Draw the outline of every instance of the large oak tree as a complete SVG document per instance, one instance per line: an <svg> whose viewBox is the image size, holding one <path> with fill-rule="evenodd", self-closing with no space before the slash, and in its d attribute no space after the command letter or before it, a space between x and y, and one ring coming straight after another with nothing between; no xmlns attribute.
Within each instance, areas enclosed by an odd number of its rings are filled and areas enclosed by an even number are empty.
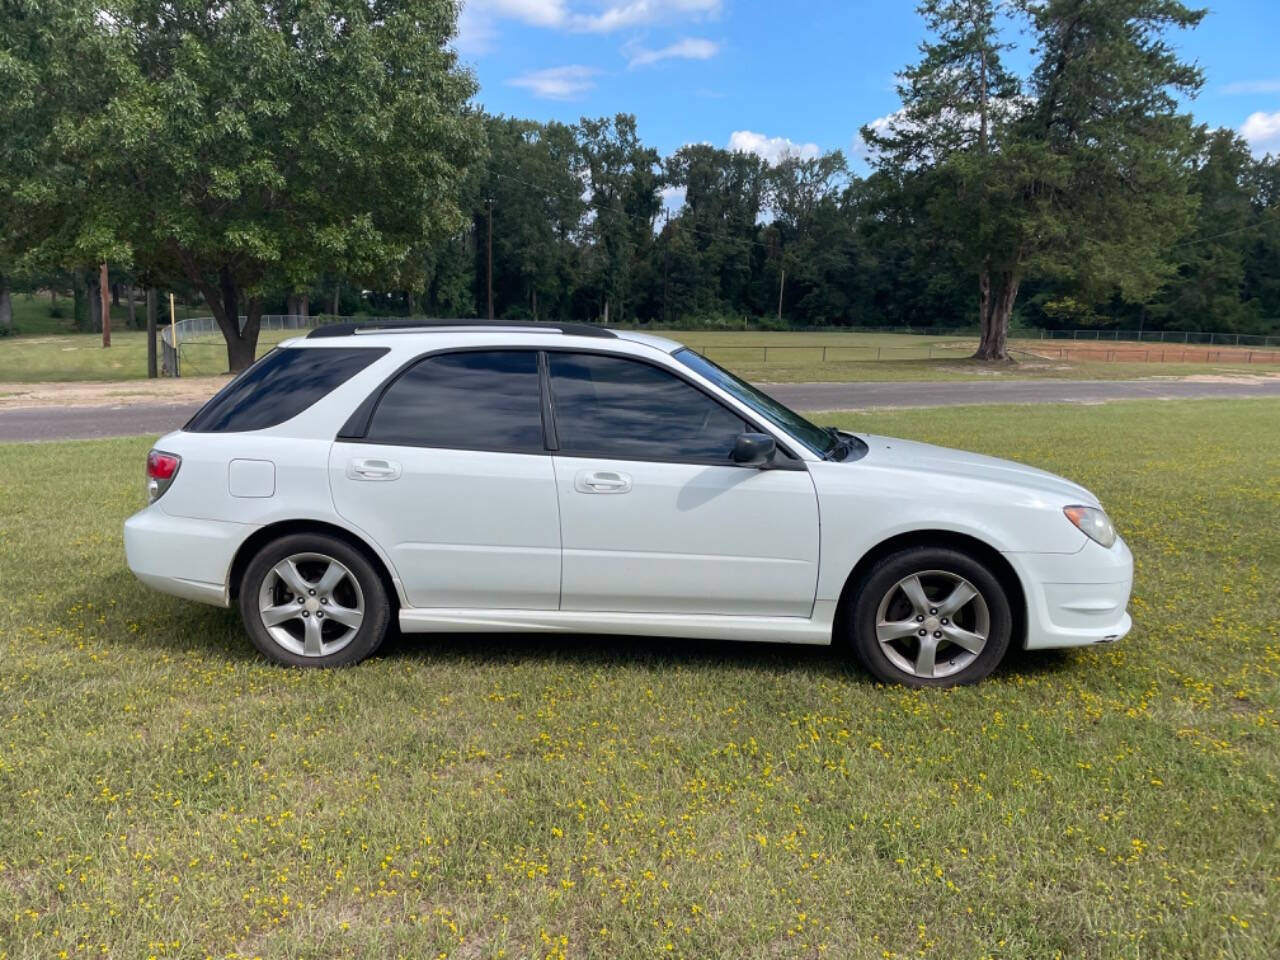
<svg viewBox="0 0 1280 960"><path fill-rule="evenodd" d="M11 73L30 89L25 97L48 119L42 140L26 145L33 159L24 189L28 219L58 217L73 249L124 247L121 256L143 269L180 276L202 293L226 339L229 368L237 372L253 360L266 288L306 289L316 277L334 273L360 283L401 277L412 250L457 230L464 217L456 200L458 184L480 149L481 125L468 104L476 85L448 45L457 27L455 0L227 0L211 3L182 0L48 0L39 4L19 2L16 7L42 48Z"/></svg>

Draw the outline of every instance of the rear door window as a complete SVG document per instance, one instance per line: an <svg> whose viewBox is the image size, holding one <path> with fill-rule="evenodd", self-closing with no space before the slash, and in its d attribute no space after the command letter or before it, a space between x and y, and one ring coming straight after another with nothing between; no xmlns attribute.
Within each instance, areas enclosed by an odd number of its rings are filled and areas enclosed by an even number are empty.
<svg viewBox="0 0 1280 960"><path fill-rule="evenodd" d="M430 356L416 363L392 382L379 401L363 439L371 443L519 453L544 453L544 441L537 351L472 351Z"/></svg>
<svg viewBox="0 0 1280 960"><path fill-rule="evenodd" d="M260 359L211 398L183 428L189 432L212 433L260 430L280 424L298 415L389 351L383 347L299 347L275 349Z"/></svg>

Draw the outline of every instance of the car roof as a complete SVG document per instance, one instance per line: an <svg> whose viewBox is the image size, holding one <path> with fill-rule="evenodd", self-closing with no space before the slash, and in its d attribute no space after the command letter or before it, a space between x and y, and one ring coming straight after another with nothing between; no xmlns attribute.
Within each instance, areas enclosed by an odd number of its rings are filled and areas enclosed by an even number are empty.
<svg viewBox="0 0 1280 960"><path fill-rule="evenodd" d="M526 321L426 319L422 320L390 320L356 321L328 324L315 328L303 337L290 339L286 344L293 346L309 341L338 341L358 338L389 336L402 343L404 337L419 342L431 342L446 334L500 334L515 337L522 335L557 335L595 340L620 340L670 353L680 348L682 344L670 339L636 331L617 330L587 323L563 323L543 321Z"/></svg>

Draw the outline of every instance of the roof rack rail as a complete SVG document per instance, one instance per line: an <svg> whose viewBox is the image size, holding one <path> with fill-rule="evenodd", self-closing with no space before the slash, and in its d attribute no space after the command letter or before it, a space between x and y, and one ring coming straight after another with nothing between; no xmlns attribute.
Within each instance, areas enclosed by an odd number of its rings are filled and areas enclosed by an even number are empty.
<svg viewBox="0 0 1280 960"><path fill-rule="evenodd" d="M576 336L603 338L615 338L616 334L611 330L587 323L563 323L544 321L513 321L478 319L443 319L431 318L418 320L404 319L356 321L330 324L316 327L307 335L307 339L348 336L359 332L374 333L380 331L403 331L422 330L427 333L434 328L487 327L510 329L514 328Z"/></svg>

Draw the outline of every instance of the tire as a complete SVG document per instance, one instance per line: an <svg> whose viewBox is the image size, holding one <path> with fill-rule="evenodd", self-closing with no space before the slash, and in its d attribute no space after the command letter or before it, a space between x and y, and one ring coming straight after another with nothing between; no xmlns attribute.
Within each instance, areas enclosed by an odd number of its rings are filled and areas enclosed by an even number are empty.
<svg viewBox="0 0 1280 960"><path fill-rule="evenodd" d="M910 547L879 560L857 585L848 619L854 653L867 670L880 681L914 687L947 687L973 683L987 676L999 663L1009 648L1013 619L1006 590L986 566L965 552L941 547Z"/></svg>
<svg viewBox="0 0 1280 960"><path fill-rule="evenodd" d="M355 664L373 654L384 641L393 610L381 577L365 554L341 539L322 534L293 534L267 543L246 566L239 588L239 606L245 628L255 647L271 660L284 665L304 667L334 667Z"/></svg>

